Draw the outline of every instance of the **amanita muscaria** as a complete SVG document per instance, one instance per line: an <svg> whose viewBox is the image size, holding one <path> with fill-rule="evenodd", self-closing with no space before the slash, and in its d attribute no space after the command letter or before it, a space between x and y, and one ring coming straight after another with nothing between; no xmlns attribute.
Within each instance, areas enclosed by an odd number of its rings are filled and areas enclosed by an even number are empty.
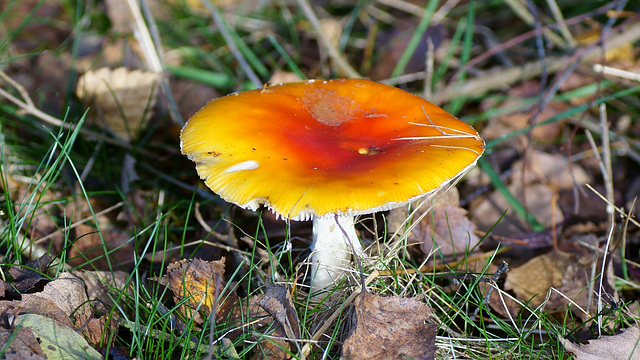
<svg viewBox="0 0 640 360"><path fill-rule="evenodd" d="M181 131L181 149L196 165L197 172L207 186L225 200L241 207L255 210L262 204L283 218L294 220L313 220L313 289L321 289L335 280L349 264L351 252L347 235L356 252L361 253L361 246L354 228L354 217L394 208L430 195L467 172L484 152L484 142L472 127L422 98L393 87L362 79L336 79L332 80L314 80L276 85L230 95L212 100L191 118Z"/></svg>

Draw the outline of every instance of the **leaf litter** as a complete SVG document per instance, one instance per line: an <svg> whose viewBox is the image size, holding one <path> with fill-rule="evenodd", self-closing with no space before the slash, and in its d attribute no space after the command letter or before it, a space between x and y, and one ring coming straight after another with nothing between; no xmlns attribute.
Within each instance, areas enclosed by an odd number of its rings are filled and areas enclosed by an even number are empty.
<svg viewBox="0 0 640 360"><path fill-rule="evenodd" d="M397 296L384 297L372 294L365 290L356 298L355 311L355 326L344 342L343 349L343 358L364 359L433 359L436 351L435 341L437 326L429 323L433 310L424 303L413 298L405 298Z"/></svg>
<svg viewBox="0 0 640 360"><path fill-rule="evenodd" d="M53 281L48 280L41 290L27 289L28 293L19 293L18 300L0 300L0 337L5 338L13 333L20 340L8 348L5 354L8 358L47 358L84 359L88 356L98 359L103 357L92 347L102 343L118 331L117 323L104 316L97 318L90 304L83 281L70 273L63 272ZM38 272L32 269L20 271L19 279L27 276L40 279L42 275L36 276L35 273L46 272L46 265ZM50 264L50 259L39 259L41 264ZM15 329L21 329L17 334ZM31 339L36 339L35 344Z"/></svg>

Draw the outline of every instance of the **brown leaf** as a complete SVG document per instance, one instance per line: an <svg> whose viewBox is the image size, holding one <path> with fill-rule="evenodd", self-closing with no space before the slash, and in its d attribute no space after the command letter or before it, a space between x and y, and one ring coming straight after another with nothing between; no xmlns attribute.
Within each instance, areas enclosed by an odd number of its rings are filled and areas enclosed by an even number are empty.
<svg viewBox="0 0 640 360"><path fill-rule="evenodd" d="M34 298L34 302L43 299L47 299L52 301L69 317L83 321L87 320L91 315L92 311L88 303L88 300L83 282L72 274L67 272L62 272L57 279L45 285L43 291L33 294L24 294L22 297L24 301L31 301L30 298Z"/></svg>
<svg viewBox="0 0 640 360"><path fill-rule="evenodd" d="M284 338L286 334L284 329L279 323L278 325L274 320L271 325L263 330L268 336L259 336L259 343L251 359L256 360L266 359L269 360L282 360L290 358L290 354L291 346Z"/></svg>
<svg viewBox="0 0 640 360"><path fill-rule="evenodd" d="M540 91L539 81L530 80L520 83L509 90L506 100L497 105L495 99L488 99L483 101L481 106L486 109L500 109L504 112L492 119L483 133L483 137L491 139L496 138L513 131L517 129L521 129L529 125L533 115L538 111L538 107L529 107L523 110L517 108L522 106L523 99L535 97ZM538 141L547 142L557 137L564 126L562 121L557 121L544 125L535 127L530 131L530 135L533 139ZM544 107L543 111L537 114L537 123L546 120L570 108L566 103L558 101L551 101ZM511 138L510 143L515 144L519 140ZM508 110L514 108L518 110Z"/></svg>
<svg viewBox="0 0 640 360"><path fill-rule="evenodd" d="M540 152L532 151L527 157L526 161L520 160L513 165L513 172L507 182L509 191L525 205L528 211L543 225L548 228L563 221L564 215L561 207L556 203L554 218L552 207L552 198L558 194L558 190L570 189L569 195L572 196L575 184L586 184L590 179L586 172L577 164L570 164L567 158L561 155L552 155ZM515 234L530 232L530 228L528 222L513 211L509 211L504 215L505 209L513 208L500 192L494 191L488 198L480 203L471 214L471 220L482 230L487 230L493 227L492 234L511 237Z"/></svg>
<svg viewBox="0 0 640 360"><path fill-rule="evenodd" d="M49 299L32 296L24 300L4 301L0 301L0 314L2 314L1 320L3 328L10 329L13 322L9 320L8 316L14 316L27 313L40 315L52 318L65 325L73 328L74 326L69 317L55 302Z"/></svg>
<svg viewBox="0 0 640 360"><path fill-rule="evenodd" d="M268 283L265 287L265 294L249 298L242 315L242 324L250 324L252 329L251 336L258 344L254 350L252 360L266 359L273 360L287 359L291 358L292 342L288 341L300 339L300 332L298 319L288 290L285 286ZM238 314L231 313L230 318L236 318ZM232 337L237 337L238 333L232 333Z"/></svg>
<svg viewBox="0 0 640 360"><path fill-rule="evenodd" d="M10 360L45 360L47 359L44 354L37 339L36 338L30 328L22 327L17 327L12 331L0 331L0 344L4 345L3 351L4 349L3 359Z"/></svg>
<svg viewBox="0 0 640 360"><path fill-rule="evenodd" d="M205 261L194 257L194 259L184 259L170 264L167 268L167 274L159 279L153 279L169 287L174 294L174 301L178 303L186 299L185 303L179 307L187 318L194 316L194 310L198 311L194 320L200 325L203 321L202 315L210 314L216 301L217 296L216 321L224 320L237 302L237 297L234 292L228 294L220 294L225 286L224 277L225 257L218 261Z"/></svg>
<svg viewBox="0 0 640 360"><path fill-rule="evenodd" d="M260 296L257 303L274 318L284 329L286 335L289 339L294 340L300 339L301 335L299 325L299 321L289 292L286 286L279 285L275 284L267 283L264 295Z"/></svg>
<svg viewBox="0 0 640 360"><path fill-rule="evenodd" d="M589 260L578 255L559 251L550 251L552 252L535 257L519 267L512 269L507 275L505 283L505 289L514 291L518 299L522 301L530 301L530 306L536 307L544 301L548 291L552 287L565 294L583 308L587 308L588 292L584 290L588 283L589 265ZM552 292L545 308L549 310L563 309L567 304L567 300L556 292Z"/></svg>
<svg viewBox="0 0 640 360"><path fill-rule="evenodd" d="M356 303L356 315L357 323L355 328L345 341L343 348L343 358L364 359L433 359L436 349L435 343L436 325L426 324L432 310L424 304L412 298L390 297L381 297L365 292L358 296Z"/></svg>
<svg viewBox="0 0 640 360"><path fill-rule="evenodd" d="M430 254L435 246L443 255L462 254L471 249L480 241L474 233L476 226L466 217L467 211L459 207L459 195L456 188L452 187L445 192L441 192L435 195L432 201L437 201L431 210L422 219L408 236L408 243L413 244L418 244L423 254ZM393 230L402 224L397 219L404 221L407 217L406 213L398 215L399 209L390 214L391 219L389 227ZM425 203L414 215L414 219L422 217L425 211L429 210L429 203Z"/></svg>
<svg viewBox="0 0 640 360"><path fill-rule="evenodd" d="M210 100L221 96L221 94L209 86L180 78L172 78L170 84L172 92L178 103L178 108L180 113L184 119L188 119L190 117L196 112L202 108L202 106Z"/></svg>
<svg viewBox="0 0 640 360"><path fill-rule="evenodd" d="M418 239L422 239L421 249L425 254L429 254L433 249L435 244L443 255L447 255L458 254L468 252L479 242L479 238L474 234L476 227L466 216L467 212L465 209L455 206L446 205L435 207L430 214L428 214L420 225L414 229L414 233Z"/></svg>
<svg viewBox="0 0 640 360"><path fill-rule="evenodd" d="M98 70L86 72L78 81L76 93L79 98L92 103L97 109L103 127L107 127L123 140L129 141L136 137L139 131L146 126L151 114L155 101L161 75L157 73L138 71L140 70L131 71L125 68L120 68L113 70L105 67Z"/></svg>
<svg viewBox="0 0 640 360"><path fill-rule="evenodd" d="M574 353L576 355L575 360L640 360L640 330L635 326L629 328L618 334L611 336L604 336L598 339L590 340L588 344L584 345L576 344L564 338L559 339L567 351Z"/></svg>
<svg viewBox="0 0 640 360"><path fill-rule="evenodd" d="M290 72L283 71L279 69L276 69L269 80L269 84L273 85L283 83L287 83L300 81L305 79L300 79L300 78L297 74Z"/></svg>
<svg viewBox="0 0 640 360"><path fill-rule="evenodd" d="M128 6L124 0L105 0L104 5L106 10L106 14L111 22L111 31L114 33L127 33L132 32L135 21L130 11Z"/></svg>
<svg viewBox="0 0 640 360"><path fill-rule="evenodd" d="M38 283L47 279L43 274L46 270L52 259L47 253L38 259L28 262L24 267L14 266L9 270L9 274L13 277L13 281L7 284L6 289L6 293L10 296L18 296L30 290Z"/></svg>
<svg viewBox="0 0 640 360"><path fill-rule="evenodd" d="M111 339L111 347L115 343L115 337L111 335L118 333L119 325L115 317L103 316L99 318L91 318L83 329L82 334L85 339L92 345L99 345L105 347L108 343L107 339Z"/></svg>

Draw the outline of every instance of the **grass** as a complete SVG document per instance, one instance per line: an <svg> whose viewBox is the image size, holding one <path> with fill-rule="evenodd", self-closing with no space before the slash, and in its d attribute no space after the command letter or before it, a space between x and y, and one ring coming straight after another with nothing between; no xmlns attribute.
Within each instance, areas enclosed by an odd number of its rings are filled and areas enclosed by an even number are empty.
<svg viewBox="0 0 640 360"><path fill-rule="evenodd" d="M636 12L635 6L618 0L598 9L597 4L573 1L557 3L559 13L537 2L537 13L506 0L458 3L446 13L442 2L432 0L419 7L403 1L335 2L323 9L305 0L194 5L187 1L166 1L156 8L139 10L145 21L121 18L134 32L148 31L152 42L135 51L131 32L111 33L114 23L96 3L42 0L21 7L18 0L12 0L0 8L0 98L0 155L2 195L0 199L0 266L7 281L6 271L48 252L56 258L48 274L84 269L124 272L128 291L111 286L112 305L96 312L119 325L119 331L104 331L103 351L120 351L139 358L246 358L267 351L263 341L278 342L273 328L263 328L252 304L264 291L264 284L274 282L288 284L300 324L302 342L282 351L295 358L339 358L343 339L352 327L354 297L360 290L360 275L356 272L330 290L339 301L314 304L302 279L311 247L308 226L275 221L268 213L253 213L229 206L199 184L191 162L180 155L177 134L186 114L181 106L193 98L205 103L198 94L206 87L222 94L260 87L278 71L290 72L298 79L383 74L378 80L430 98L483 132L499 117L545 106L547 99L563 103L567 109L546 118L534 118L524 127L508 130L488 140L486 154L479 167L509 202L508 210L527 220L534 231L546 228L508 188L501 170L495 167L496 155L514 148L514 139L525 145L515 151L525 153L531 148L562 154L561 144L592 160L593 152L582 133L585 127L593 132L599 147L617 146L610 156L615 166L629 167L628 174L637 175L640 156L635 118L640 111L637 84L617 77L595 78L570 90L558 90L577 53L592 60L600 51L587 45L573 49L571 34L561 30L560 18L585 27L585 18L619 30L604 43L628 42L634 51L639 38L631 33L635 22L623 18L613 21L604 14L615 7ZM360 219L362 239L380 250L363 264L367 290L378 295L416 297L433 309L432 322L438 325L436 358L513 358L570 359L559 338L583 339L585 332L610 334L637 321L632 312L640 286L626 267L637 261L637 229L616 219L607 223L612 235L602 241L630 240L610 253L622 267L615 284L625 296L623 305L591 309L585 319L576 319L574 312L533 306L504 288L504 277L492 279L493 265L505 259L516 263L526 261L496 246L473 252L461 251L453 258L435 252L421 259L406 249L408 231L393 237L383 215ZM132 142L123 141L93 122L94 113L73 94L79 70L105 65L149 68L153 58L172 81L190 88L180 97L165 82L158 84L164 91L150 123ZM151 278L162 278L169 263L184 258L221 258L235 266L226 268L223 298L235 291L241 298L234 311L240 316L213 320L207 315L200 324L180 309L190 298L173 300L171 292ZM518 313L501 313L486 302L489 286L501 301L518 303L524 310ZM550 124L561 124L564 130L548 142L532 139L531 130ZM382 35L404 30L402 23L411 24L405 43L396 48L380 43ZM540 91L513 99L508 89L533 78ZM338 39L327 37L321 29L334 21L345 30ZM117 43L124 56L109 62L106 43ZM62 67L33 65L46 56L64 60ZM438 49L423 57L424 31ZM604 103L613 126L607 127L596 109ZM90 248L74 252L74 243L96 238ZM496 46L486 46L479 29L487 28ZM479 190L463 181L459 185L464 196ZM398 55L396 64L376 68L389 55ZM89 55L92 39L100 40L99 55ZM42 27L58 36L44 38ZM621 124L626 115L632 120L626 129ZM444 35L435 33L434 24L444 29ZM519 19L533 16L533 24ZM588 73L588 62L578 68ZM496 82L495 71L503 73Z"/></svg>

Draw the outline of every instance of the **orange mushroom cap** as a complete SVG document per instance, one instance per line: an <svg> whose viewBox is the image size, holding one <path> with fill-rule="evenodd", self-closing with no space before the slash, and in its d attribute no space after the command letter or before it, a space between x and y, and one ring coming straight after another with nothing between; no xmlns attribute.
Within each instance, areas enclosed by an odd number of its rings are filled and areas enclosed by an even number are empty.
<svg viewBox="0 0 640 360"><path fill-rule="evenodd" d="M393 87L362 79L315 80L277 85L230 95L212 100L189 120L181 131L181 149L196 165L197 172L207 186L224 199L245 208L255 209L262 203L282 217L297 220L332 214L365 214L397 207L433 192L460 176L473 166L484 151L484 142L472 127L422 98Z"/></svg>

